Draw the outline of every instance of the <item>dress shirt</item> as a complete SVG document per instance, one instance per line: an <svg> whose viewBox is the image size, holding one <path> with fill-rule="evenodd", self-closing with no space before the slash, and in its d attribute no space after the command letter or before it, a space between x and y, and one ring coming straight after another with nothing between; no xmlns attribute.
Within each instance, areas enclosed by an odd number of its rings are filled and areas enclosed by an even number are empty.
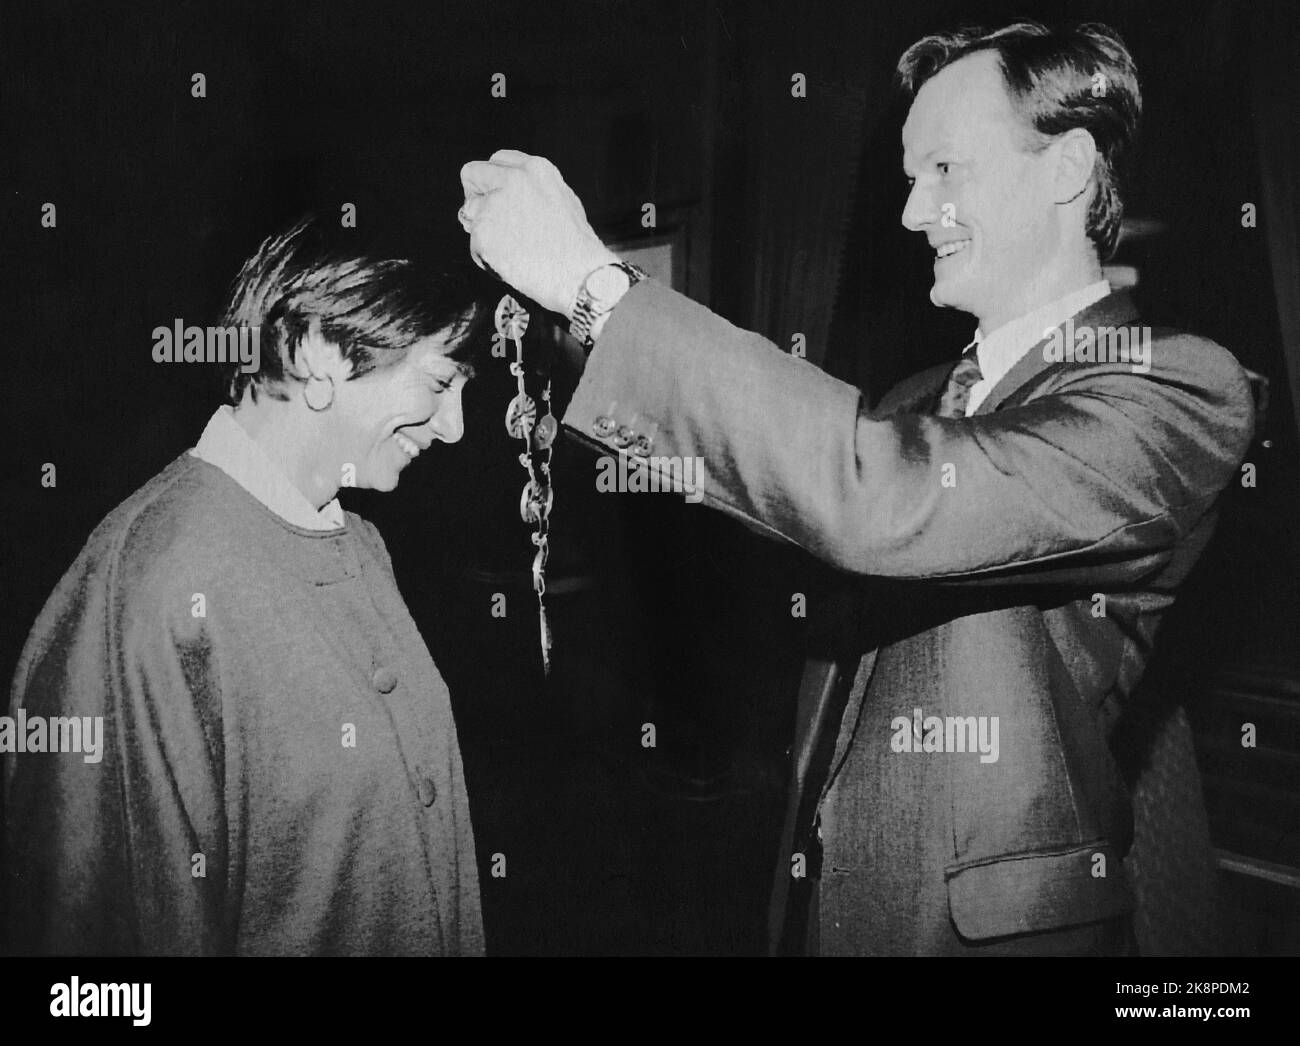
<svg viewBox="0 0 1300 1046"><path fill-rule="evenodd" d="M966 416L972 415L998 383L1026 353L1043 340L1045 333L1111 293L1111 284L1103 279L1071 293L1001 326L986 336L977 328L974 337L982 379L971 387L966 408Z"/></svg>

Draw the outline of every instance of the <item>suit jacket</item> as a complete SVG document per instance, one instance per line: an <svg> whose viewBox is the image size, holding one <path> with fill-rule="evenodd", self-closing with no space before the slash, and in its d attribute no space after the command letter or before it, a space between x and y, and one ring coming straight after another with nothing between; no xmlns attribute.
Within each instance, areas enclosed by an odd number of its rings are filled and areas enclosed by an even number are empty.
<svg viewBox="0 0 1300 1046"><path fill-rule="evenodd" d="M792 541L833 566L883 583L860 637L867 650L838 724L824 787L809 777L810 740L796 753L791 809L804 809L823 840L819 938L824 952L937 953L975 942L1072 927L1125 914L1133 903L1121 862L1132 836L1130 802L1107 741L1142 673L1161 617L1212 533L1215 500L1240 464L1253 431L1253 408L1245 375L1230 354L1207 339L1149 327L1150 373L1127 362L1051 362L1040 346L1025 355L969 418L945 419L932 414L952 365L933 368L904 382L869 412L859 391L658 284L633 287L610 318L563 421L575 432L667 476L678 458L703 458L703 501L778 539ZM1074 328L1143 328L1129 295L1115 292L1073 318ZM972 722L998 731L996 761L978 754Z"/></svg>

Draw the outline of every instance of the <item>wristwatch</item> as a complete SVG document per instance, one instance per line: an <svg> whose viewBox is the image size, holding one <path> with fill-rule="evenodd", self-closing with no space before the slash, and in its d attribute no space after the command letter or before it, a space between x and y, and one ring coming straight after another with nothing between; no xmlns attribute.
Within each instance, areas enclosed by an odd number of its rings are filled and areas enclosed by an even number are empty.
<svg viewBox="0 0 1300 1046"><path fill-rule="evenodd" d="M588 352L594 346L595 338L609 314L623 296L632 286L648 277L645 271L629 263L617 261L599 267L588 275L579 290L573 307L570 332Z"/></svg>

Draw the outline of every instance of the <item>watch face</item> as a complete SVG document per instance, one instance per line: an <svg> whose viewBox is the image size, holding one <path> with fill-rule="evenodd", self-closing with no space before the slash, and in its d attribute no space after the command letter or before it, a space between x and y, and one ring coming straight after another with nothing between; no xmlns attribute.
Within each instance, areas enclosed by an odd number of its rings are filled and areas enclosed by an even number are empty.
<svg viewBox="0 0 1300 1046"><path fill-rule="evenodd" d="M631 280L628 274L622 269L612 265L607 265L597 270L590 275L586 283L586 289L596 303L607 301L617 298L629 288Z"/></svg>

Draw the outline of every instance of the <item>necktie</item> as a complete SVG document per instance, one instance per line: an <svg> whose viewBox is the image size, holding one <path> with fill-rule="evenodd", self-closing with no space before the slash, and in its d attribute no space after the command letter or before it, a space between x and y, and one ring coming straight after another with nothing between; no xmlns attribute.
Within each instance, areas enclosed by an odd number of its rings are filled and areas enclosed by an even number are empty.
<svg viewBox="0 0 1300 1046"><path fill-rule="evenodd" d="M968 346L949 377L941 398L937 413L939 417L954 418L965 417L971 387L981 380L982 376L977 359L977 341Z"/></svg>

